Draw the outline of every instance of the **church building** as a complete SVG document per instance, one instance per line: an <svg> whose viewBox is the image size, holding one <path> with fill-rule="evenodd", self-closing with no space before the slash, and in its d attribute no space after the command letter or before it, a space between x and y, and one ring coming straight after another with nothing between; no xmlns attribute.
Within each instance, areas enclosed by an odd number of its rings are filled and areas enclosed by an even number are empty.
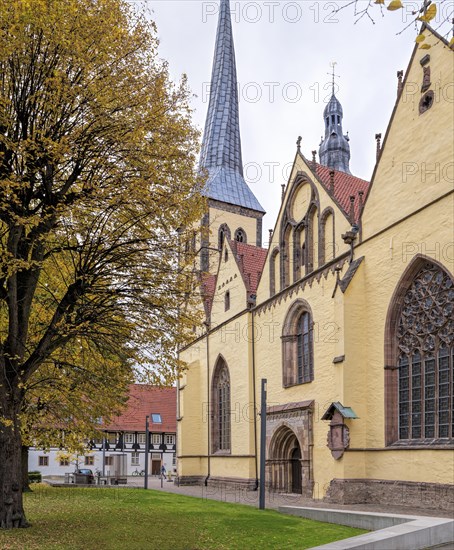
<svg viewBox="0 0 454 550"><path fill-rule="evenodd" d="M326 132L318 150L305 157L298 139L294 162L268 249L261 248L263 209L243 178L235 58L229 0L221 0L212 76L212 85L200 162L208 177L205 191L209 208L203 220L201 267L205 327L179 355L188 366L178 386L177 467L179 484L231 484L250 489L258 488L260 445L260 380L267 379L266 450L266 486L271 490L339 503L383 503L452 509L454 498L454 301L453 196L454 168L452 84L454 80L452 51L447 41L426 25L422 30L432 49L415 47L405 74L399 73L397 99L383 142L377 137L377 160L370 182L354 176L350 170L350 144L343 132L343 109L334 92L319 119Z"/></svg>

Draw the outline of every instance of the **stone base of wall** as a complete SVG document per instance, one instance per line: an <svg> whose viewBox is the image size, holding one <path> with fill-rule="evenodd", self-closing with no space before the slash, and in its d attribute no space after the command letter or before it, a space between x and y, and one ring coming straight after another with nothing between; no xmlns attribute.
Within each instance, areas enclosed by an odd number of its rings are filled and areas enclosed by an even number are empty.
<svg viewBox="0 0 454 550"><path fill-rule="evenodd" d="M332 479L324 500L326 502L342 504L378 504L428 509L433 510L453 511L454 507L454 485L419 482L367 479Z"/></svg>
<svg viewBox="0 0 454 550"><path fill-rule="evenodd" d="M208 481L208 486L210 486L228 489L231 488L237 488L247 490L254 490L256 487L256 480L251 478L242 478L220 477L210 477Z"/></svg>
<svg viewBox="0 0 454 550"><path fill-rule="evenodd" d="M256 487L256 480L247 478L215 477L209 476L207 484L208 487L213 487L227 490L236 488L246 490L254 490ZM193 485L205 485L206 480L206 476L182 476L175 479L175 484L188 486Z"/></svg>
<svg viewBox="0 0 454 550"><path fill-rule="evenodd" d="M196 485L203 485L205 481L206 477L207 476L177 476L175 479L174 483L177 485L193 486Z"/></svg>

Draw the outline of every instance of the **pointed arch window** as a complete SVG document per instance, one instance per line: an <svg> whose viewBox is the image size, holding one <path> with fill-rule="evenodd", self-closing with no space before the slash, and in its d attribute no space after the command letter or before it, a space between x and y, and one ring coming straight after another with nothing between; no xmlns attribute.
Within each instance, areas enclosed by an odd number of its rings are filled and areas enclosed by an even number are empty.
<svg viewBox="0 0 454 550"><path fill-rule="evenodd" d="M411 279L404 277L405 288L401 293L396 305L398 311L392 320L389 347L394 350L396 367L388 374L387 383L388 414L387 443L416 444L424 440L424 444L454 442L454 323L453 319L454 303L454 283L452 278L440 265L426 261Z"/></svg>
<svg viewBox="0 0 454 550"><path fill-rule="evenodd" d="M314 378L313 343L313 324L311 312L308 303L299 298L291 307L287 315L285 322L282 336L283 356L283 387L311 382Z"/></svg>
<svg viewBox="0 0 454 550"><path fill-rule="evenodd" d="M238 242L243 243L247 243L246 233L242 228L238 228L235 233L235 240Z"/></svg>
<svg viewBox="0 0 454 550"><path fill-rule="evenodd" d="M310 313L304 310L299 317L297 323L297 383L303 383L313 380L313 370L312 347L312 330Z"/></svg>
<svg viewBox="0 0 454 550"><path fill-rule="evenodd" d="M212 392L212 452L230 452L231 446L231 417L230 412L231 408L230 401L230 377L228 368L226 363L221 356L217 362L213 375Z"/></svg>
<svg viewBox="0 0 454 550"><path fill-rule="evenodd" d="M230 230L227 224L223 224L219 227L218 234L218 246L219 250L221 250L223 245L224 239L230 239Z"/></svg>

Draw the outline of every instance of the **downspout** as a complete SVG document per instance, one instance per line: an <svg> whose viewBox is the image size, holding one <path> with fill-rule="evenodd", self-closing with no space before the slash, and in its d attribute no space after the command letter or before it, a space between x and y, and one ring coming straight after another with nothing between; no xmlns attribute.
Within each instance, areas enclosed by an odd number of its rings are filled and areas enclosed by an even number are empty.
<svg viewBox="0 0 454 550"><path fill-rule="evenodd" d="M210 435L211 423L211 415L210 392L210 371L209 342L209 322L206 320L205 324L207 328L206 337L206 351L207 373L207 430L208 428L207 435L207 475L205 479L204 484L206 486L208 485L208 481L210 477L210 459L211 439Z"/></svg>
<svg viewBox="0 0 454 550"><path fill-rule="evenodd" d="M252 364L253 386L253 399L254 421L254 449L255 469L256 477L254 490L257 491L259 486L258 465L258 458L257 454L258 450L257 437L257 427L256 410L257 412L256 403L256 380L255 357L255 323L254 325L255 313L253 309L251 310L252 320Z"/></svg>

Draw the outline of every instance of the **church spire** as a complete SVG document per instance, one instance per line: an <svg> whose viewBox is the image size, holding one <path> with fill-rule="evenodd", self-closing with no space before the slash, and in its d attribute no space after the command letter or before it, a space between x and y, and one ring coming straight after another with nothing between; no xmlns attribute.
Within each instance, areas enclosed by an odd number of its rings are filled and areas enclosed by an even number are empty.
<svg viewBox="0 0 454 550"><path fill-rule="evenodd" d="M261 206L243 178L243 170L239 121L238 91L236 67L229 0L220 0L220 9L211 80L210 97L204 132L200 161L200 167L208 171L208 180L206 186L206 195L215 200L248 208L255 211L264 212Z"/></svg>
<svg viewBox="0 0 454 550"><path fill-rule="evenodd" d="M350 174L349 166L350 152L349 140L348 135L343 135L342 125L343 115L343 110L341 105L335 94L335 77L337 76L334 71L335 63L331 63L333 68L332 75L332 95L323 113L325 124L325 136L320 143L319 156L321 164L330 168Z"/></svg>

